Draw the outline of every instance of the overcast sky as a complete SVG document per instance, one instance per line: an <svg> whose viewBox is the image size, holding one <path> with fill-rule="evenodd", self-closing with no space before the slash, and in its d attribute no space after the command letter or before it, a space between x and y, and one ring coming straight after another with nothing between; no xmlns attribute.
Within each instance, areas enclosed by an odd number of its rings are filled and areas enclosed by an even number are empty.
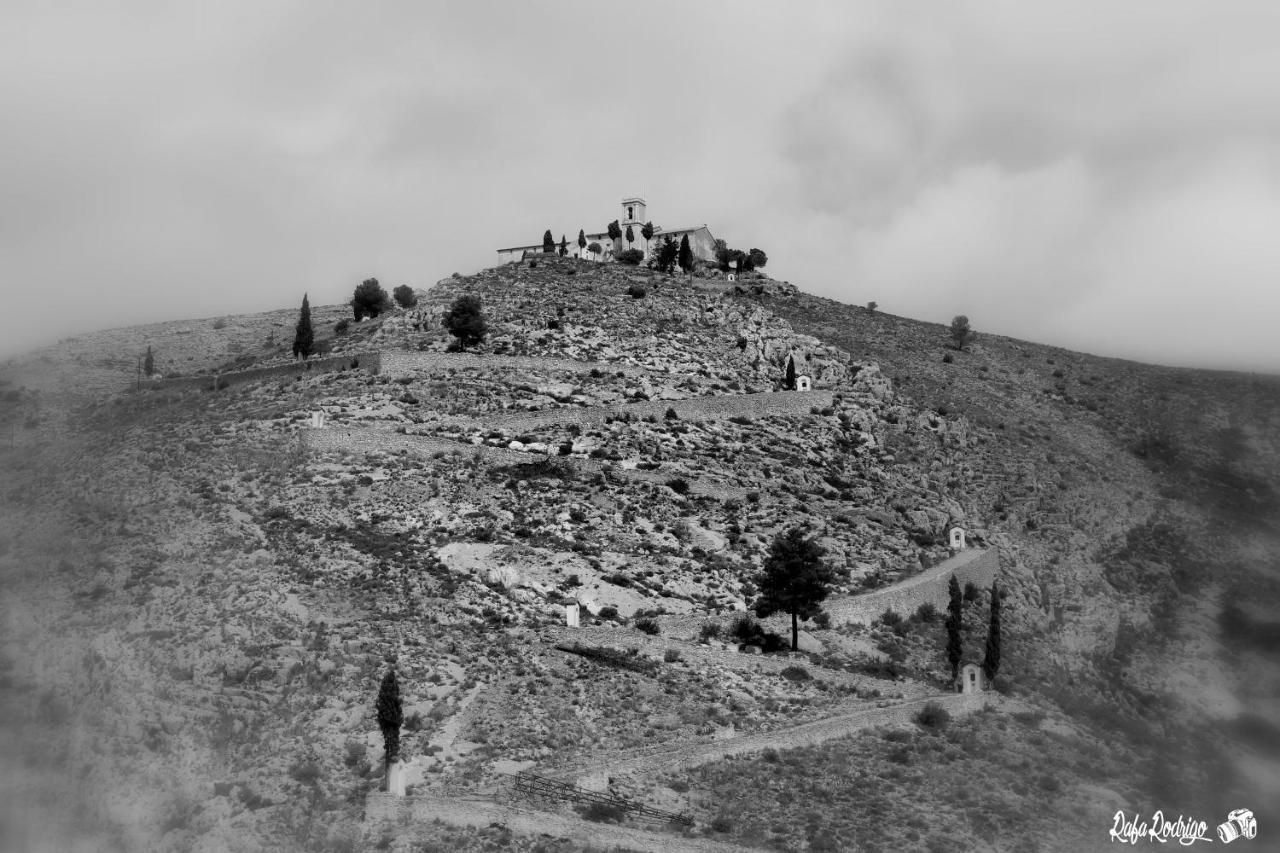
<svg viewBox="0 0 1280 853"><path fill-rule="evenodd" d="M732 246L765 248L771 273L813 293L935 322L965 312L976 329L1094 352L1170 364L1280 371L1280 4L1273 2L1038 2L640 3L466 3L384 2L50 3L7 0L0 30L0 261L6 295L0 315L0 356L94 328L292 307L306 290L315 304L343 301L362 278L419 286L495 264L499 247L605 228L625 195L645 194L651 219L667 228L704 223Z"/></svg>

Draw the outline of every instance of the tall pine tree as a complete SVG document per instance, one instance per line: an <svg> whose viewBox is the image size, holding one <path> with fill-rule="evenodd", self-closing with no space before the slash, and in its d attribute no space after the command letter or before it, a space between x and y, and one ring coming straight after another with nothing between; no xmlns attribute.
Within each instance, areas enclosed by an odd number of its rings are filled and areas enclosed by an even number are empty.
<svg viewBox="0 0 1280 853"><path fill-rule="evenodd" d="M948 586L949 594L948 614L945 623L947 635L947 644L946 649L948 661L951 665L953 682L958 676L959 668L962 657L962 641L961 637L963 605L963 596L957 579L953 573Z"/></svg>
<svg viewBox="0 0 1280 853"><path fill-rule="evenodd" d="M388 766L399 758L399 746L400 730L403 720L403 713L399 685L394 669L388 671L382 680L376 703L377 720L383 736L385 755L385 762Z"/></svg>
<svg viewBox="0 0 1280 853"><path fill-rule="evenodd" d="M554 239L550 230L549 229L544 232L542 244L542 252L548 254L554 254L556 250Z"/></svg>
<svg viewBox="0 0 1280 853"><path fill-rule="evenodd" d="M837 579L835 571L824 562L825 550L812 538L807 538L803 528L796 527L775 537L758 583L760 594L755 605L755 613L761 618L766 618L778 612L788 612L792 618L792 650L798 649L798 619L811 619L821 612L821 604Z"/></svg>
<svg viewBox="0 0 1280 853"><path fill-rule="evenodd" d="M306 360L313 351L314 347L314 334L311 319L308 295L304 294L304 297L296 327L292 351L295 358L299 356Z"/></svg>
<svg viewBox="0 0 1280 853"><path fill-rule="evenodd" d="M995 677L999 670L1001 654L1001 595L996 582L994 580L991 588L990 617L989 629L986 643L983 670L989 685L993 682Z"/></svg>

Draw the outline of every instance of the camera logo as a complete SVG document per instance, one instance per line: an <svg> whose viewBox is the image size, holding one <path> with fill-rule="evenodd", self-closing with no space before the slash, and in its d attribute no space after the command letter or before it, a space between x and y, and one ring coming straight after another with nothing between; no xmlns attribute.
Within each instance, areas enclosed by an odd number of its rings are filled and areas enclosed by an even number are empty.
<svg viewBox="0 0 1280 853"><path fill-rule="evenodd" d="M1217 827L1218 835L1223 843L1229 843L1241 837L1252 839L1257 835L1257 823L1252 811L1245 809L1232 810L1228 815L1226 821Z"/></svg>

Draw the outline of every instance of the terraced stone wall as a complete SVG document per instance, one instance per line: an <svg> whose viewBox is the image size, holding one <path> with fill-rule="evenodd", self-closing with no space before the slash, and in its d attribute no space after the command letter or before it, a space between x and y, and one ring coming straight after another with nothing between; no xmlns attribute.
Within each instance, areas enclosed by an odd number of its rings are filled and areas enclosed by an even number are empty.
<svg viewBox="0 0 1280 853"><path fill-rule="evenodd" d="M516 431L526 431L549 425L574 424L584 427L623 417L643 419L651 416L662 420L670 409L682 420L700 420L738 416L759 417L774 414L808 414L813 407L823 408L833 405L832 391L815 391L803 392L783 391L754 394L732 394L703 396L680 400L656 401L587 408L564 408L535 413L519 413L486 419L487 424Z"/></svg>
<svg viewBox="0 0 1280 853"><path fill-rule="evenodd" d="M362 453L407 451L418 454L431 455L438 452L476 455L501 465L527 464L546 460L546 456L484 445L470 445L451 440L365 428L330 427L319 429L304 429L299 433L303 446L316 450L334 450ZM555 461L570 465L579 470L659 485L663 485L680 475L670 472L628 470L600 460L563 457L550 457ZM731 485L684 476L691 493L724 499L745 499L746 489Z"/></svg>
<svg viewBox="0 0 1280 853"><path fill-rule="evenodd" d="M575 373L588 373L594 369L611 375L622 372L630 376L646 375L652 372L645 368L625 364L583 361L568 359L522 356L482 355L471 353L452 353L397 351L384 351L380 354L382 372L391 376L396 376L438 372L447 369L474 368L494 368L521 369L535 371L559 371Z"/></svg>

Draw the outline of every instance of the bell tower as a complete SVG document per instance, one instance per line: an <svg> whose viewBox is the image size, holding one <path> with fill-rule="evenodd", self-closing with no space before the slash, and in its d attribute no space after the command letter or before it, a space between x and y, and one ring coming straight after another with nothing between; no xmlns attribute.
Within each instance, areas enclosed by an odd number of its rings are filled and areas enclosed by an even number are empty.
<svg viewBox="0 0 1280 853"><path fill-rule="evenodd" d="M624 227L629 224L642 225L646 222L646 203L643 198L635 197L630 197L622 199L622 213L620 224Z"/></svg>

